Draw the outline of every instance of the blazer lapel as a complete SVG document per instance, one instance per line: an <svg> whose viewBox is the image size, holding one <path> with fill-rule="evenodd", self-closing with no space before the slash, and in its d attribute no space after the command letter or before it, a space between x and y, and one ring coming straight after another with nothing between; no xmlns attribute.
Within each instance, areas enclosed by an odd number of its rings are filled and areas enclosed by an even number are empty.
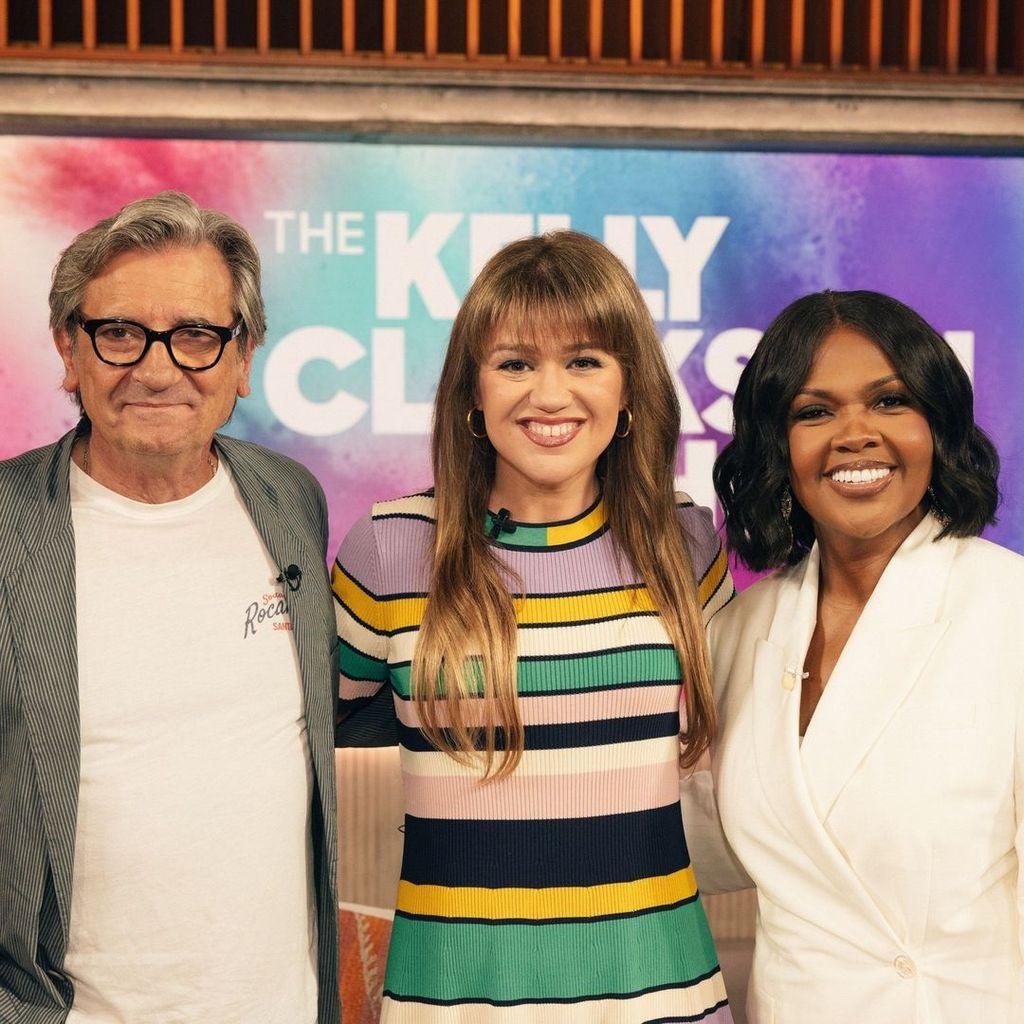
<svg viewBox="0 0 1024 1024"><path fill-rule="evenodd" d="M766 639L756 641L753 671L753 740L759 780L772 811L783 824L797 846L838 891L860 904L862 913L876 921L896 939L892 928L826 829L812 799L798 735L801 680L804 660L816 620L819 567L818 550L814 547L805 562L781 582L773 618Z"/></svg>
<svg viewBox="0 0 1024 1024"><path fill-rule="evenodd" d="M50 457L38 465L38 500L23 508L17 528L26 557L5 580L12 625L15 665L34 761L57 903L64 935L68 934L79 781L80 746L74 538L71 521L68 474L71 448L76 436L72 431L54 446Z"/></svg>
<svg viewBox="0 0 1024 1024"><path fill-rule="evenodd" d="M802 777L798 739L800 695L800 677L804 656L815 623L818 569L816 548L802 565L781 581L773 618L766 638L756 640L753 669L753 732L759 777L769 802L782 821L789 822L810 821L811 813Z"/></svg>
<svg viewBox="0 0 1024 1024"><path fill-rule="evenodd" d="M953 559L958 547L957 541L933 542L940 528L932 517L927 515L891 559L855 626L816 709L805 738L801 754L809 791L818 818L824 822L839 794L918 681L948 623L937 618Z"/></svg>

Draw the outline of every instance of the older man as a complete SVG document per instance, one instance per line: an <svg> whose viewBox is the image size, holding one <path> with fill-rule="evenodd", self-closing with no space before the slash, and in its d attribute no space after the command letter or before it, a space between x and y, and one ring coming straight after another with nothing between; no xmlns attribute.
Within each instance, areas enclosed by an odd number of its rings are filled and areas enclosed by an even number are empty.
<svg viewBox="0 0 1024 1024"><path fill-rule="evenodd" d="M333 725L335 620L325 571L326 511L322 490L304 468L265 449L215 434L248 391L252 356L265 331L257 252L244 229L223 214L198 208L185 194L166 192L131 204L74 239L54 271L50 323L64 368L63 385L83 410L78 427L52 445L0 464L0 1020L8 1024L332 1024L337 1021Z"/></svg>

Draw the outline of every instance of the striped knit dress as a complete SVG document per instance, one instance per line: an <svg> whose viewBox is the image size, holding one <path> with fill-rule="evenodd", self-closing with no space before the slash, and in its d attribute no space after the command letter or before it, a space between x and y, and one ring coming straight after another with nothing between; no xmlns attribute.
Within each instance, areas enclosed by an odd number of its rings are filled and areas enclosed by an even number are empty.
<svg viewBox="0 0 1024 1024"><path fill-rule="evenodd" d="M425 742L410 694L410 664L426 602L434 524L430 493L377 504L345 537L333 572L341 647L342 700L366 698L388 683L393 691L399 724L406 817L404 855L380 1019L387 1024L633 1024L689 1021L732 1022L724 985L687 852L679 806L680 665L647 592L627 567L619 568L600 502L571 522L514 525L495 548L522 580L527 597L518 604L518 693L525 729L525 754L511 778L480 784L478 769L461 766ZM707 619L734 594L725 557L706 510L680 504Z"/></svg>

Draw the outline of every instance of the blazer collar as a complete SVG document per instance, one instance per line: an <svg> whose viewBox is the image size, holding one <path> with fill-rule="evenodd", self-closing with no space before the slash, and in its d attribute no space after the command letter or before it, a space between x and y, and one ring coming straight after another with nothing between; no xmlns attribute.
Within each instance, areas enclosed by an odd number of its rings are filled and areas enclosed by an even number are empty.
<svg viewBox="0 0 1024 1024"><path fill-rule="evenodd" d="M289 512L290 496L279 491L273 480L273 475L260 465L261 450L228 437L217 436L216 441L219 452L226 460L250 517L265 543L274 563L283 569L294 563L304 572L320 572L325 559L322 553L311 551L310 546L295 528L295 517ZM297 628L293 604L303 604L302 586L295 590L285 588L286 601L293 619L293 627Z"/></svg>
<svg viewBox="0 0 1024 1024"><path fill-rule="evenodd" d="M24 503L19 511L16 528L24 546L25 554L30 556L40 548L49 544L59 533L70 529L70 503L69 472L72 448L80 433L77 427L63 436L46 450L46 455L36 464L33 486L36 501Z"/></svg>
<svg viewBox="0 0 1024 1024"><path fill-rule="evenodd" d="M944 595L944 583L960 543L953 539L936 542L941 527L933 516L926 515L899 547L886 567L865 607L851 636L850 642L866 633L900 631L935 622ZM816 620L820 569L820 551L816 542L806 560L780 576L779 592L768 636L769 641L783 648L788 658L794 659L791 667L801 670Z"/></svg>

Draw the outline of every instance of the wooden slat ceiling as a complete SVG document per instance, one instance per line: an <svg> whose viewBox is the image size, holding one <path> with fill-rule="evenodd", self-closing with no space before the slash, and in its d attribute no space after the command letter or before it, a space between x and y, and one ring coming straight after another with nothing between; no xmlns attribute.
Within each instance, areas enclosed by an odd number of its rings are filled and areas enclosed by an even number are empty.
<svg viewBox="0 0 1024 1024"><path fill-rule="evenodd" d="M1024 0L485 0L252 0L247 4L230 4L225 0L137 0L0 0L0 57L317 65L606 72L616 74L722 74L760 76L1008 79L1024 77Z"/></svg>

